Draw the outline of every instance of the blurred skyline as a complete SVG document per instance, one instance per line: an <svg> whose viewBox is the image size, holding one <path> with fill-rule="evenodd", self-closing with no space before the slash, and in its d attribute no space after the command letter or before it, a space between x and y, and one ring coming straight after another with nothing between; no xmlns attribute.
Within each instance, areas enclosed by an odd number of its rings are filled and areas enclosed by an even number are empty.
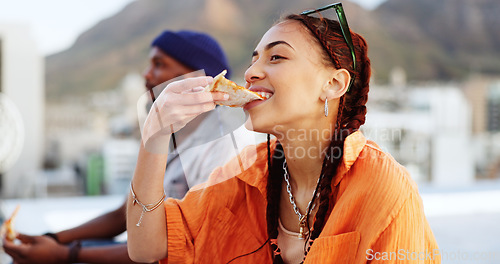
<svg viewBox="0 0 500 264"><path fill-rule="evenodd" d="M62 0L49 0L43 1L21 0L12 1L6 0L0 0L0 23L11 23L27 25L29 28L39 51L44 57L64 50L70 47L75 41L78 36L102 20L107 18L117 13L127 5L136 0L108 0L104 1L96 0L74 0L70 1ZM373 9L386 0L350 0L359 4L368 9Z"/></svg>

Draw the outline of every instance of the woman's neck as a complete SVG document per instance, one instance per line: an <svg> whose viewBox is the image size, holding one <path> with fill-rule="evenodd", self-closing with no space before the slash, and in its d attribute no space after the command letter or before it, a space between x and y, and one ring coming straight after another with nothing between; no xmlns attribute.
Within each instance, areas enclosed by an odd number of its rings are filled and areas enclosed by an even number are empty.
<svg viewBox="0 0 500 264"><path fill-rule="evenodd" d="M291 130L287 133L287 137L281 138L280 142L282 145L287 164L292 190L300 196L303 192L307 193L308 199L310 199L311 191L316 188L318 178L320 177L323 162L327 148L330 144L332 136L330 131L334 129L327 127L320 129L309 129Z"/></svg>
<svg viewBox="0 0 500 264"><path fill-rule="evenodd" d="M280 218L284 227L291 231L300 232L299 221L291 203L289 202L290 196L287 189L289 183L295 204L301 214L306 214L309 202L311 201L319 179L325 154L325 149L329 146L332 136L328 135L326 128L324 128L325 136L317 137L310 133L311 129L293 130L288 130L289 133L284 134L286 137L279 138L286 159L289 178L288 182L283 181L280 203ZM314 211L309 215L310 223L312 223L314 218ZM292 131L298 131L293 134Z"/></svg>

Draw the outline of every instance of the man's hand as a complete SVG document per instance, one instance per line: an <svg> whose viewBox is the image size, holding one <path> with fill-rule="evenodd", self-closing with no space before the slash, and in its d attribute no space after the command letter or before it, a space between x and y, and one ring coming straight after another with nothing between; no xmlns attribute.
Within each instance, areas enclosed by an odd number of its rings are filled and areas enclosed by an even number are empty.
<svg viewBox="0 0 500 264"><path fill-rule="evenodd" d="M3 242L3 246L6 253L12 257L15 264L48 264L67 263L69 256L69 249L68 247L58 243L52 238L47 236L30 236L22 234L18 234L17 238L23 243L19 244L5 240Z"/></svg>

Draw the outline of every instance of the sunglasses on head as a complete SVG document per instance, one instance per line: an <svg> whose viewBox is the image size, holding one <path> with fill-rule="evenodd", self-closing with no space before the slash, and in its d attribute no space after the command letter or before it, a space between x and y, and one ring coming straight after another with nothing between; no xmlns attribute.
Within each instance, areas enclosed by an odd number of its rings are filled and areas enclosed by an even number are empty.
<svg viewBox="0 0 500 264"><path fill-rule="evenodd" d="M342 3L335 3L313 10L308 10L301 13L301 15L310 15L314 13L318 13L332 8L334 9L337 15L343 36L350 50L352 56L353 62L353 70L356 71L356 58L354 50L354 47L350 31L344 11ZM349 92L351 87L353 84L355 77L356 76L352 76L347 92Z"/></svg>

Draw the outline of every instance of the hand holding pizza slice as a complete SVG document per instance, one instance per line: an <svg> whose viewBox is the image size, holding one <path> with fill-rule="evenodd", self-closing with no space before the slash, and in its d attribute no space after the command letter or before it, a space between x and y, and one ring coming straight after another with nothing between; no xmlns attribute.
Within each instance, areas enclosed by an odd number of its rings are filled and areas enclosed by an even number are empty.
<svg viewBox="0 0 500 264"><path fill-rule="evenodd" d="M1 238L5 237L8 241L13 241L16 239L17 235L16 231L14 229L14 222L20 207L19 205L18 205L12 214L10 218L5 221L2 225L0 229L0 236Z"/></svg>
<svg viewBox="0 0 500 264"><path fill-rule="evenodd" d="M233 107L243 107L248 103L255 100L262 100L267 99L264 95L251 91L225 78L226 69L219 74L215 77L213 83L209 85L205 88L205 91L216 92L221 92L225 93L229 95L229 99L225 101L215 101L216 104L228 106Z"/></svg>

